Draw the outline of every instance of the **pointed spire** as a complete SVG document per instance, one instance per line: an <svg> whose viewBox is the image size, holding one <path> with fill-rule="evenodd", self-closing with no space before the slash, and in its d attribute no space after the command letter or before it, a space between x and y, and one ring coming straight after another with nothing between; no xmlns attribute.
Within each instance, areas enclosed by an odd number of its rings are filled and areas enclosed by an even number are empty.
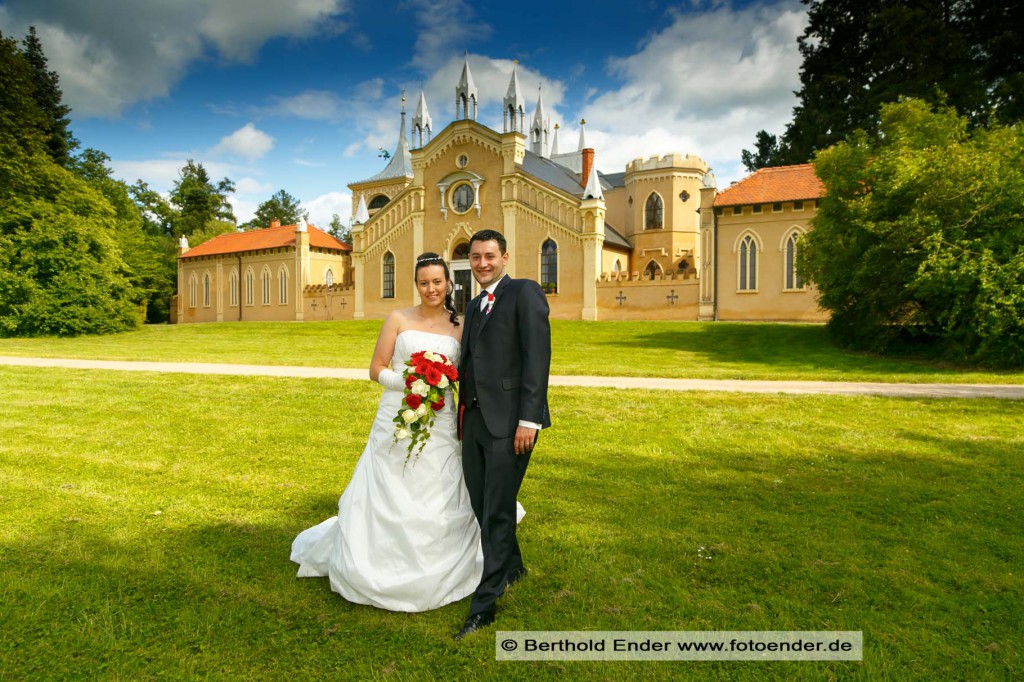
<svg viewBox="0 0 1024 682"><path fill-rule="evenodd" d="M512 131L523 132L525 113L517 72L517 59L513 64L513 68L507 92L503 100L503 110L504 132Z"/></svg>
<svg viewBox="0 0 1024 682"><path fill-rule="evenodd" d="M531 151L536 154L545 158L549 156L548 149L548 138L550 134L550 121L545 118L542 95L539 87L538 89L538 99L536 108L531 127Z"/></svg>
<svg viewBox="0 0 1024 682"><path fill-rule="evenodd" d="M586 148L585 139L585 126L586 122L585 119L580 119L580 131L579 142L577 151L581 151Z"/></svg>
<svg viewBox="0 0 1024 682"><path fill-rule="evenodd" d="M417 108L412 120L412 132L414 141L418 141L417 147L421 147L424 145L423 136L425 130L427 133L427 142L429 142L432 134L432 122L422 88L417 106Z"/></svg>
<svg viewBox="0 0 1024 682"><path fill-rule="evenodd" d="M600 183L596 166L592 164L585 189L583 195L584 200L589 199L599 199L603 200L603 194Z"/></svg>
<svg viewBox="0 0 1024 682"><path fill-rule="evenodd" d="M478 92L470 70L467 50L464 54L464 63L460 79L456 89L456 120L462 118L476 120L478 99ZM473 110L470 114L470 106ZM460 107L462 112L460 116Z"/></svg>
<svg viewBox="0 0 1024 682"><path fill-rule="evenodd" d="M361 194L360 197L358 206L353 220L353 224L365 224L369 219L368 209L365 200L365 196Z"/></svg>
<svg viewBox="0 0 1024 682"><path fill-rule="evenodd" d="M558 131L560 126L557 122L554 126L554 130L550 150L550 156L555 156L559 154L558 147Z"/></svg>
<svg viewBox="0 0 1024 682"><path fill-rule="evenodd" d="M395 178L409 178L413 177L411 158L406 132L405 94L403 89L401 101L402 102L400 135L397 148L394 154L389 157L385 152L380 155L391 159L384 170L363 182Z"/></svg>

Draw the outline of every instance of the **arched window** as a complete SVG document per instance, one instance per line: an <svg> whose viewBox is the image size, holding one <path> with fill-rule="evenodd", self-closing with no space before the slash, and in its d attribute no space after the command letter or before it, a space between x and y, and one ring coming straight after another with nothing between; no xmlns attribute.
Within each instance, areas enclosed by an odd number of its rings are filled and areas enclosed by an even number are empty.
<svg viewBox="0 0 1024 682"><path fill-rule="evenodd" d="M325 284L329 287L334 284L334 273L332 268L327 268L324 276Z"/></svg>
<svg viewBox="0 0 1024 682"><path fill-rule="evenodd" d="M389 198L386 195L380 194L373 197L369 203L367 207L368 211L374 211L378 210L382 208L389 202Z"/></svg>
<svg viewBox="0 0 1024 682"><path fill-rule="evenodd" d="M264 267L261 273L262 297L262 305L269 305L271 301L271 276L269 268Z"/></svg>
<svg viewBox="0 0 1024 682"><path fill-rule="evenodd" d="M203 284L203 307L210 307L211 289L211 279L209 273L204 273Z"/></svg>
<svg viewBox="0 0 1024 682"><path fill-rule="evenodd" d="M651 192L645 204L645 229L658 229L663 228L663 203L661 197L656 193Z"/></svg>
<svg viewBox="0 0 1024 682"><path fill-rule="evenodd" d="M799 233L793 232L786 241L785 250L785 289L802 289L804 285L802 277L799 272L797 266L797 262Z"/></svg>
<svg viewBox="0 0 1024 682"><path fill-rule="evenodd" d="M452 252L452 260L468 260L469 256L469 244L468 243L461 243L454 248Z"/></svg>
<svg viewBox="0 0 1024 682"><path fill-rule="evenodd" d="M386 252L382 260L382 298L395 298L395 257L391 252Z"/></svg>
<svg viewBox="0 0 1024 682"><path fill-rule="evenodd" d="M612 272L616 274L620 273L622 268L621 263L619 259L616 259L613 264L612 271Z"/></svg>
<svg viewBox="0 0 1024 682"><path fill-rule="evenodd" d="M239 278L237 270L233 269L232 270L229 276L229 288L230 292L229 294L230 306L234 307L238 306L239 296Z"/></svg>
<svg viewBox="0 0 1024 682"><path fill-rule="evenodd" d="M744 291L753 291L757 290L757 245L752 236L748 235L741 242L739 250L739 290Z"/></svg>
<svg viewBox="0 0 1024 682"><path fill-rule="evenodd" d="M197 277L195 273L192 273L189 280L189 307L193 308L197 307Z"/></svg>
<svg viewBox="0 0 1024 682"><path fill-rule="evenodd" d="M541 250L541 285L546 293L557 293L558 283L558 260L557 245L553 240L549 239L543 243Z"/></svg>
<svg viewBox="0 0 1024 682"><path fill-rule="evenodd" d="M655 260L651 260L646 267L644 273L645 277L650 280L654 280L656 276L662 272L662 268Z"/></svg>
<svg viewBox="0 0 1024 682"><path fill-rule="evenodd" d="M282 266L279 270L278 278L279 282L279 303L283 305L288 303L288 271L286 267Z"/></svg>
<svg viewBox="0 0 1024 682"><path fill-rule="evenodd" d="M250 268L246 270L245 281L245 302L248 307L254 305L254 271Z"/></svg>

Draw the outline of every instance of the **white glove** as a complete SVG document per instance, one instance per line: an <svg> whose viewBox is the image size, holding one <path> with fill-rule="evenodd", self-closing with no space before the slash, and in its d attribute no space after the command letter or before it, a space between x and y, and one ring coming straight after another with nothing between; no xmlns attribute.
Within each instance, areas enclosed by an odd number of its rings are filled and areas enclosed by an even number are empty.
<svg viewBox="0 0 1024 682"><path fill-rule="evenodd" d="M403 391L406 387L405 382L401 374L391 369L385 368L379 373L377 381L385 388L398 391Z"/></svg>

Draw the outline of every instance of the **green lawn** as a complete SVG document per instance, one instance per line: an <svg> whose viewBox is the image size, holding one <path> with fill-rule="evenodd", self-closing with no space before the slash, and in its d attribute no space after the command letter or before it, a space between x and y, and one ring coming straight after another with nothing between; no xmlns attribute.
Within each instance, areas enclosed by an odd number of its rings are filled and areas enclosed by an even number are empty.
<svg viewBox="0 0 1024 682"><path fill-rule="evenodd" d="M662 322L611 322L553 321L553 373L562 375L657 376L680 378L970 383L1024 383L1024 372L995 372L964 369L922 361L885 359L841 350L830 344L823 326L799 324ZM137 332L98 337L23 339L0 339L0 355L104 359L274 364L339 367L368 367L381 322L375 321L310 323L247 323L149 326Z"/></svg>
<svg viewBox="0 0 1024 682"><path fill-rule="evenodd" d="M862 630L864 662L495 662L493 629L455 645L450 639L467 612L466 601L424 614L396 614L350 604L330 592L326 580L297 580L287 554L295 533L330 516L364 443L380 388L367 382L0 368L0 679L523 679L1010 679L1024 675L1021 650L1024 549L1020 543L1024 404L997 400L940 400L553 389L553 428L543 435L520 498L528 512L519 535L531 574L500 602L499 627L510 630Z"/></svg>

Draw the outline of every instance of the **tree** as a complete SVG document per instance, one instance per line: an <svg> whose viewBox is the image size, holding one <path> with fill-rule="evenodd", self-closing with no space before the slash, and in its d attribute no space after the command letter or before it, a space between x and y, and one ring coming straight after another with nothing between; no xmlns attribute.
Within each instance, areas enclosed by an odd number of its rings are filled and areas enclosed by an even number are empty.
<svg viewBox="0 0 1024 682"><path fill-rule="evenodd" d="M255 212L254 218L242 226L245 230L267 228L273 220L277 220L283 225L296 224L300 217L304 220L308 220L308 212L303 210L298 200L287 192L281 189L268 200L261 203Z"/></svg>
<svg viewBox="0 0 1024 682"><path fill-rule="evenodd" d="M64 167L70 167L72 153L78 146L78 142L70 130L70 108L63 104L58 74L48 68L48 62L33 25L23 41L23 53L32 70L34 89L34 98L43 116L42 131L46 139L47 150L54 162Z"/></svg>
<svg viewBox="0 0 1024 682"><path fill-rule="evenodd" d="M190 238L195 234L207 232L212 223L236 222L228 197L235 191L234 183L226 177L214 185L203 165L190 159L179 172L179 177L170 193L170 200L178 214L173 227L180 234Z"/></svg>
<svg viewBox="0 0 1024 682"><path fill-rule="evenodd" d="M749 172L753 172L763 167L779 165L776 161L780 157L781 149L777 137L764 130L757 132L755 154L745 149L741 153L743 163Z"/></svg>
<svg viewBox="0 0 1024 682"><path fill-rule="evenodd" d="M954 107L974 125L986 125L996 119L1008 124L1024 117L1024 61L1015 29L1024 18L1024 5L1016 0L802 0L808 7L808 25L798 42L803 58L797 104L776 153L769 156L770 165L805 163L818 151L839 142L859 128L873 134L878 131L880 106L907 96ZM762 142L762 131L758 135L758 152Z"/></svg>
<svg viewBox="0 0 1024 682"><path fill-rule="evenodd" d="M333 213L327 232L343 243L350 245L352 244L351 227L344 225L339 215Z"/></svg>
<svg viewBox="0 0 1024 682"><path fill-rule="evenodd" d="M950 359L1005 366L1024 365L1024 221L1020 220L1024 197L1024 129L1002 126L975 129L951 107L934 109L919 99L882 106L878 133L860 132L818 155L814 166L826 189L802 254L801 266L820 291L820 305L833 313L828 327L843 344L882 352L912 341L936 348Z"/></svg>

